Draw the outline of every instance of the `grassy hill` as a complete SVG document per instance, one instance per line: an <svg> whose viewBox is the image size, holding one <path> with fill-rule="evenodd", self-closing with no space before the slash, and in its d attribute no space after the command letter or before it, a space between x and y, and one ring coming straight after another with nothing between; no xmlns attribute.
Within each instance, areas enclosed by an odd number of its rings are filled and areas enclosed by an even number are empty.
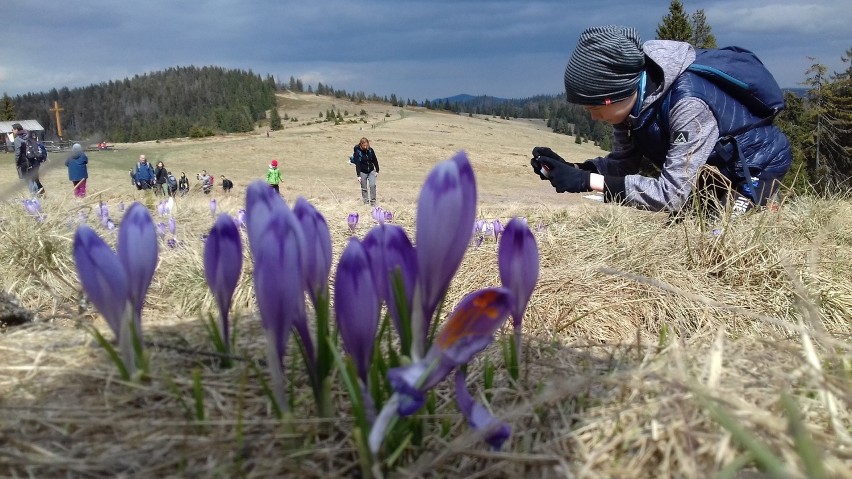
<svg viewBox="0 0 852 479"><path fill-rule="evenodd" d="M231 313L239 331L235 351L243 360L224 370L212 355L203 319L216 310L202 270L202 239L213 222L208 200L216 198L218 210L235 215L244 205L246 184L263 176L270 159L278 159L285 179L281 192L290 205L303 195L326 217L331 233L335 265L350 236L346 215L357 211L362 219L354 234L362 238L373 224L348 159L360 136L369 138L379 157L378 200L414 238L418 192L429 170L461 149L468 153L477 178L479 219L508 221L513 216L526 217L539 245L541 273L525 317L520 380L510 381L497 341L467 368L472 392L513 429L501 452L491 451L468 427L456 407L449 381L442 383L410 442L382 464L397 477L852 477L852 457L848 454L852 398L852 287L847 270L852 260L852 206L848 202L791 195L778 211L761 211L740 220L709 225L691 219L671 226L666 216L591 201L579 195L557 194L529 170L528 159L533 146L548 146L574 162L604 153L595 147L546 130L542 122L467 116L371 103L359 104L306 94L279 95L279 113L293 119L280 131L116 145L114 151L90 152L89 197L75 201L61 158L53 158L41 178L49 194L43 202L44 222L38 222L21 208L23 194L9 164L0 182L4 200L0 208L0 260L6 266L1 285L37 316L37 322L4 328L0 334L0 476L78 477L358 477L359 465L348 396L337 374L333 383L335 417L318 420L294 344L286 361L295 417L285 423L276 419L264 390L265 369L250 366L264 357L264 340L254 300L250 260L245 264ZM126 384L88 330L92 326L110 336L103 320L92 307L81 307L79 285L70 254L75 225L81 216L95 226L94 209L102 200L119 221L118 203L144 202L156 216L156 199L131 187L127 172L140 153L192 178L201 170L231 178L237 186L229 196L217 189L208 197L196 190L176 203L177 249L160 245L160 259L142 317L151 370L146 381ZM496 240L486 237L480 246L471 246L447 295L444 316L470 291L499 284ZM320 120L328 109L349 113L340 126ZM116 234L94 226L112 245ZM494 370L492 385L484 389L485 375ZM472 225L437 225L448 230Z"/></svg>

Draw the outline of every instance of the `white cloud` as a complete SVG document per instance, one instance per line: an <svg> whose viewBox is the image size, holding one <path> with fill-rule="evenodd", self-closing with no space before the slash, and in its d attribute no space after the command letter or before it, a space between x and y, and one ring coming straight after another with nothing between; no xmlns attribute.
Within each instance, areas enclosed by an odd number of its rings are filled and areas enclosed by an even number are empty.
<svg viewBox="0 0 852 479"><path fill-rule="evenodd" d="M742 6L741 2L733 4L720 4L705 9L708 20L714 28L720 27L725 30L736 30L748 32L767 32L792 34L823 34L827 32L849 33L852 22L852 6L845 2L799 3L777 3L760 6Z"/></svg>

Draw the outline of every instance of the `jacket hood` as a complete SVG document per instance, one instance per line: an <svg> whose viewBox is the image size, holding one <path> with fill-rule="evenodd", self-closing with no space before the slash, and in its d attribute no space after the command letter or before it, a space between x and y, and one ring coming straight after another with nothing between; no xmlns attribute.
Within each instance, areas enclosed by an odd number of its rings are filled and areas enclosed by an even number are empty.
<svg viewBox="0 0 852 479"><path fill-rule="evenodd" d="M689 43L667 40L648 40L643 45L643 51L649 59L659 66L663 73L663 79L662 84L658 86L657 90L644 99L641 110L644 110L668 92L676 78L685 71L688 66L693 63L696 57L695 49Z"/></svg>

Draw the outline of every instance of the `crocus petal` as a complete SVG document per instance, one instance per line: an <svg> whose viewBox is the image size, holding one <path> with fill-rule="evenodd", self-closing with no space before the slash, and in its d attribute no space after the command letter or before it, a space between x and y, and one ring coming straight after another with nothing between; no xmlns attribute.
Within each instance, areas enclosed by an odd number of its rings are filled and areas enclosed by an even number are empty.
<svg viewBox="0 0 852 479"><path fill-rule="evenodd" d="M350 213L347 218L347 223L350 229L353 233L357 226L359 220L359 216L358 213Z"/></svg>
<svg viewBox="0 0 852 479"><path fill-rule="evenodd" d="M126 272L118 257L108 245L88 226L82 225L76 231L73 244L73 256L81 284L88 298L102 314L117 338L119 337L121 321L128 306L129 288Z"/></svg>
<svg viewBox="0 0 852 479"><path fill-rule="evenodd" d="M224 342L228 345L228 316L234 291L241 275L243 258L241 238L238 229L231 218L225 214L220 214L214 224L204 246L204 271L207 282L216 299L222 322L220 326Z"/></svg>
<svg viewBox="0 0 852 479"><path fill-rule="evenodd" d="M415 250L403 228L395 225L382 224L375 227L364 237L363 244L373 270L376 289L380 297L386 304L398 334L402 334L401 325L401 315L394 296L393 279L397 271L401 272L407 307L406 315L410 318L412 305L413 295L417 274L417 262Z"/></svg>
<svg viewBox="0 0 852 479"><path fill-rule="evenodd" d="M261 237L261 232L266 229L271 217L281 210L289 210L282 197L279 195L263 181L258 180L249 184L246 194L246 224L249 247L253 253L257 247L255 243L257 239Z"/></svg>
<svg viewBox="0 0 852 479"><path fill-rule="evenodd" d="M455 380L455 391L457 404L460 410L467 420L469 425L481 433L486 442L495 449L499 450L511 433L511 429L509 425L497 419L481 404L475 401L468 391L465 382L466 376L462 369L456 371Z"/></svg>
<svg viewBox="0 0 852 479"><path fill-rule="evenodd" d="M374 220L379 223L383 223L384 221L384 210L380 207L373 207L371 211L371 214Z"/></svg>
<svg viewBox="0 0 852 479"><path fill-rule="evenodd" d="M157 233L160 237L161 238L165 238L167 228L165 223L161 222L158 222L156 226Z"/></svg>
<svg viewBox="0 0 852 479"><path fill-rule="evenodd" d="M519 328L527 305L537 282L539 274L539 253L535 237L524 222L514 217L506 227L500 239L498 249L498 267L502 285L513 292L514 298L514 303L512 307L513 327Z"/></svg>
<svg viewBox="0 0 852 479"><path fill-rule="evenodd" d="M466 251L472 232L466 227L457 227L457 225L471 225L475 219L477 191L473 170L464 152L459 152L451 159L440 163L430 172L420 193L417 210L416 247L418 263L418 291L415 297L415 315L421 314L419 321L422 331L414 331L415 335L425 339L431 318L457 270ZM422 344L415 344L415 348L422 348Z"/></svg>
<svg viewBox="0 0 852 479"><path fill-rule="evenodd" d="M294 324L305 320L304 281L304 264L302 252L304 248L304 238L299 223L278 194L261 181L256 181L250 185L247 191L247 230L249 245L254 261L254 281L258 305L263 326L272 333L279 358L284 356L287 339Z"/></svg>
<svg viewBox="0 0 852 479"><path fill-rule="evenodd" d="M351 237L339 260L334 282L335 299L334 308L344 348L353 359L359 376L366 383L367 373L372 355L379 317L380 304L366 252L360 241Z"/></svg>
<svg viewBox="0 0 852 479"><path fill-rule="evenodd" d="M310 246L305 250L305 272L309 296L315 304L318 293L324 294L328 289L328 282L332 261L332 249L329 229L325 219L315 207L302 197L298 197L293 208L293 213L300 224L305 238L305 244Z"/></svg>
<svg viewBox="0 0 852 479"><path fill-rule="evenodd" d="M216 199L211 199L210 202L210 210L212 214L215 214L217 209L217 203Z"/></svg>
<svg viewBox="0 0 852 479"><path fill-rule="evenodd" d="M513 300L511 291L504 288L486 288L470 294L463 298L437 336L436 340L424 358L410 365L391 369L388 373L389 380L396 393L400 395L400 415L413 414L412 405L422 403L422 394L438 384L455 368L468 362L493 341L493 335L509 315Z"/></svg>
<svg viewBox="0 0 852 479"><path fill-rule="evenodd" d="M145 297L153 277L157 262L158 254L158 246L156 229L150 214L145 206L135 201L127 210L119 227L117 253L127 274L129 289L129 298L135 309L138 317L141 312Z"/></svg>
<svg viewBox="0 0 852 479"><path fill-rule="evenodd" d="M504 229L499 219L495 219L493 222L493 231L495 238L495 240L498 240L500 236Z"/></svg>

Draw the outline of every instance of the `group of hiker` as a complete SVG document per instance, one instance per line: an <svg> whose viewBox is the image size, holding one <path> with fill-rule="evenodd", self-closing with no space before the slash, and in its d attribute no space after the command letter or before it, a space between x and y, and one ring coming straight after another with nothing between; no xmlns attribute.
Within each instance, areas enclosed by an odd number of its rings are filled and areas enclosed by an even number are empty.
<svg viewBox="0 0 852 479"><path fill-rule="evenodd" d="M176 178L172 172L167 169L161 160L153 167L148 163L146 155L141 154L136 165L129 172L131 184L139 190L153 190L154 194L173 197L177 195L184 196L190 192L190 184L185 172L181 172L180 178ZM205 170L195 176L204 194L210 194L214 186L215 179L213 175L208 174ZM233 187L233 182L221 174L221 184L224 192L229 193Z"/></svg>

